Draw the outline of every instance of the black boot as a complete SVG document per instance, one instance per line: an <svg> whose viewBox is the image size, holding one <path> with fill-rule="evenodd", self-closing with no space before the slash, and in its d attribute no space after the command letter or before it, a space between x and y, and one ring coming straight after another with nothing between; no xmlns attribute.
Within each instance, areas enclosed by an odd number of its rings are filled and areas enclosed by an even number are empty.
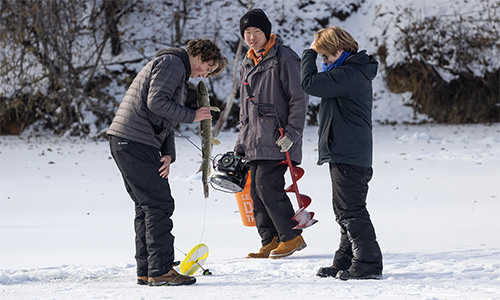
<svg viewBox="0 0 500 300"><path fill-rule="evenodd" d="M331 267L323 267L319 269L316 275L323 278L328 277L336 277L337 274L340 270L336 268L332 265Z"/></svg>
<svg viewBox="0 0 500 300"><path fill-rule="evenodd" d="M358 274L350 272L347 270L342 270L337 273L336 278L342 280L347 280L351 279L360 280L378 280L382 279L382 273L376 273Z"/></svg>

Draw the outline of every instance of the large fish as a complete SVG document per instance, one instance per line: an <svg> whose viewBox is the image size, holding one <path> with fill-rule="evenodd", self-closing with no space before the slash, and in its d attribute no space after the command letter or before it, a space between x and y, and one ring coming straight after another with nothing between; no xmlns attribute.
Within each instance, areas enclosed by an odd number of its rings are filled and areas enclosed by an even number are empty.
<svg viewBox="0 0 500 300"><path fill-rule="evenodd" d="M212 145L219 145L220 141L212 136L212 119L205 119L200 122L201 133L202 155L202 164L200 169L202 172L202 181L204 190L204 194L205 198L209 198L209 187L208 185L209 177L211 174L212 168L211 159L211 151ZM207 88L203 81L200 81L197 86L197 101L199 107L209 107L213 111L218 111L219 113L220 109L216 107L210 106L210 101Z"/></svg>

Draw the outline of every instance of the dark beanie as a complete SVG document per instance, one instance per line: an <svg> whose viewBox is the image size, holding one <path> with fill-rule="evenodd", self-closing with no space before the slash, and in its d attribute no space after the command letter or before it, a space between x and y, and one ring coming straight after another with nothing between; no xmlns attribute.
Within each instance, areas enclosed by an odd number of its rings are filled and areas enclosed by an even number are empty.
<svg viewBox="0 0 500 300"><path fill-rule="evenodd" d="M241 36L244 37L244 32L246 28L251 27L256 27L262 30L269 41L271 30L271 23L262 9L254 9L247 12L240 20L240 26Z"/></svg>

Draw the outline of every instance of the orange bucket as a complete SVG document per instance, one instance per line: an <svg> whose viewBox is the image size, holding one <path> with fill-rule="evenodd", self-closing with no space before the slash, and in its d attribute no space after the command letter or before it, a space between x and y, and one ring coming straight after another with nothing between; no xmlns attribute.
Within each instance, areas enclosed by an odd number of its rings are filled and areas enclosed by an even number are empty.
<svg viewBox="0 0 500 300"><path fill-rule="evenodd" d="M244 226L252 227L256 226L253 211L253 202L250 195L251 176L249 170L247 178L244 189L242 192L235 193L235 195L237 202L241 218Z"/></svg>

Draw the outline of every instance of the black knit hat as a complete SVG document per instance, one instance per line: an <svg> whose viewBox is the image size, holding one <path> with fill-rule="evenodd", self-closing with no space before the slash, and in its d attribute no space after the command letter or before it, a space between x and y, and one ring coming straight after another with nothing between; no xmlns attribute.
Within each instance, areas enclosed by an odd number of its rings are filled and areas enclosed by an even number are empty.
<svg viewBox="0 0 500 300"><path fill-rule="evenodd" d="M254 9L247 12L240 20L240 26L241 36L244 37L244 32L246 28L251 27L256 27L262 30L269 41L271 30L271 23L262 9Z"/></svg>

